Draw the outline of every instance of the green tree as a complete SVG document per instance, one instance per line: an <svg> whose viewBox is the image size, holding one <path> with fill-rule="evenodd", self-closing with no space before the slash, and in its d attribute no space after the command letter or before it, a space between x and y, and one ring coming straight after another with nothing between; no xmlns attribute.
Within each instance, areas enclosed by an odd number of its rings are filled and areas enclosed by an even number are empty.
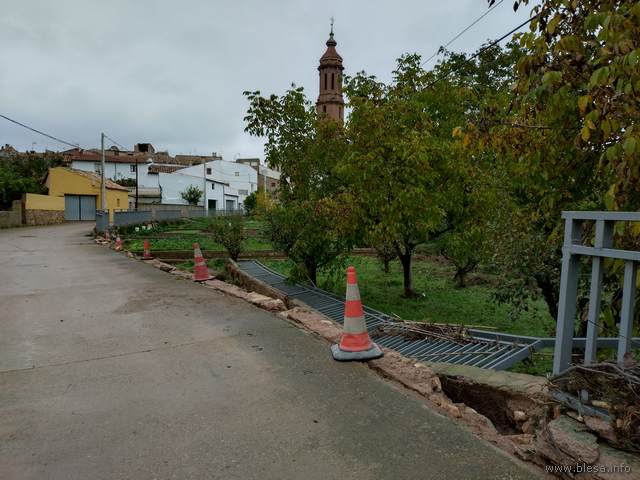
<svg viewBox="0 0 640 480"><path fill-rule="evenodd" d="M20 200L25 193L46 193L46 188L43 183L47 174L49 168L61 165L63 161L62 155L54 152L47 152L43 153L16 153L6 158L0 158L0 208L8 208L14 200Z"/></svg>
<svg viewBox="0 0 640 480"><path fill-rule="evenodd" d="M197 205L204 192L199 188L193 185L190 185L180 194L182 199L186 201L190 205Z"/></svg>
<svg viewBox="0 0 640 480"><path fill-rule="evenodd" d="M237 261L243 249L243 243L245 239L244 228L244 219L242 215L234 214L235 215L220 216L213 219L211 224L207 229L213 233L214 240L224 246L232 260Z"/></svg>
<svg viewBox="0 0 640 480"><path fill-rule="evenodd" d="M351 150L343 166L344 176L362 213L363 226L372 245L392 245L403 268L404 297L414 296L412 284L412 257L417 246L422 243L439 239L446 233L451 234L461 224L452 222L457 218L453 214L465 208L465 182L471 158L460 155L459 141L451 137L457 122L461 122L467 108L464 102L465 89L450 82L435 81L440 70L429 72L422 70L419 55L406 55L398 60L392 83L386 85L363 72L347 80L346 89L352 111L347 126ZM470 269L467 261L462 267Z"/></svg>
<svg viewBox="0 0 640 480"><path fill-rule="evenodd" d="M266 138L265 154L268 164L280 169L281 177L277 203L271 207L267 216L271 239L277 249L284 251L294 263L292 276L316 283L318 271L329 267L351 248L353 241L351 226L353 208L337 172L337 167L344 156L346 144L342 129L336 122L317 120L314 105L305 97L303 89L294 86L282 96L261 97L260 92L245 92L250 104L246 118L246 131L253 135Z"/></svg>
<svg viewBox="0 0 640 480"><path fill-rule="evenodd" d="M454 281L459 288L466 285L466 276L484 262L491 262L490 238L496 210L502 207L504 190L503 183L509 181L509 176L501 167L495 150L483 146L474 151L468 149L471 138L463 133L461 126L471 123L489 125L500 124L509 109L512 96L509 89L515 80L515 66L522 53L518 45L513 43L504 48L497 45L483 47L470 58L463 54L444 52L443 60L434 69L435 80L431 85L438 95L431 105L438 141L448 150L449 168L454 172L447 186L446 204L448 231L437 240L440 251L455 267Z"/></svg>
<svg viewBox="0 0 640 480"><path fill-rule="evenodd" d="M251 216L255 213L258 203L258 197L259 193L258 191L254 191L246 197L243 203L244 209L247 215Z"/></svg>
<svg viewBox="0 0 640 480"><path fill-rule="evenodd" d="M543 296L551 314L556 317L562 237L561 210L638 209L638 123L640 99L638 56L640 33L640 7L636 1L601 1L546 0L534 8L530 31L518 38L521 57L516 64L514 85L509 94L508 109L484 109L469 119L460 136L476 155L489 151L495 155L495 170L504 174L500 184L501 206L491 227L493 251L497 269L505 277L497 296L525 308L527 296ZM581 298L578 305L587 305Z"/></svg>
<svg viewBox="0 0 640 480"><path fill-rule="evenodd" d="M640 204L640 131L638 124L640 117L640 2L628 0L547 0L533 9L537 16L531 24L531 30L519 38L527 53L518 64L518 79L516 90L519 109L517 113L524 121L542 123L551 128L549 134L559 141L562 149L567 150L571 147L579 152L578 159L584 161L599 175L612 181L604 199L608 208L632 208ZM520 0L524 5L529 0Z"/></svg>

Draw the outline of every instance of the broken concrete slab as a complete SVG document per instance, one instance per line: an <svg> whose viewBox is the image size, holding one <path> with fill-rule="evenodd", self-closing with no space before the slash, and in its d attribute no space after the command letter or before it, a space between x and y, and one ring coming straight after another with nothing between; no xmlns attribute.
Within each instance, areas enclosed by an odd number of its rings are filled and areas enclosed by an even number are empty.
<svg viewBox="0 0 640 480"><path fill-rule="evenodd" d="M636 456L613 448L603 443L599 443L596 435L586 431L585 425L566 416L562 415L547 424L536 440L536 456L534 460L541 465L555 465L574 469L573 475L577 473L577 468L582 469L579 478L599 480L612 479L626 480L633 478L640 478L640 459Z"/></svg>
<svg viewBox="0 0 640 480"><path fill-rule="evenodd" d="M555 465L573 466L579 463L593 464L599 459L600 455L596 436L586 432L582 424L564 415L548 423L538 437L536 446L537 454Z"/></svg>
<svg viewBox="0 0 640 480"><path fill-rule="evenodd" d="M481 383L496 388L529 395L540 398L546 398L548 390L548 382L546 378L542 377L506 371L501 371L476 367L472 366L433 362L425 362L435 372L440 375L465 377L477 383Z"/></svg>
<svg viewBox="0 0 640 480"><path fill-rule="evenodd" d="M213 279L201 283L206 286L227 294L244 300L248 301L249 292L247 292L241 288L237 286L218 280Z"/></svg>

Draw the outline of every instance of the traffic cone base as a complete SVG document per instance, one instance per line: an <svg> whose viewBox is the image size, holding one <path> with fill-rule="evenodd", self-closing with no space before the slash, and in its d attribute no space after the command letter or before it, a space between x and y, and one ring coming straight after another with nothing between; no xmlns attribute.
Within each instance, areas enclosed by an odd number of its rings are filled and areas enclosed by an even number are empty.
<svg viewBox="0 0 640 480"><path fill-rule="evenodd" d="M360 297L355 270L354 266L349 266L347 270L347 283L343 329L343 333L339 344L333 345L331 349L334 359L340 361L363 361L382 357L384 352L374 343L371 340L367 330L363 308Z"/></svg>
<svg viewBox="0 0 640 480"><path fill-rule="evenodd" d="M363 361L380 358L383 356L383 352L376 343L371 343L371 348L363 351L348 351L342 350L338 344L332 345L331 350L334 359L338 361Z"/></svg>

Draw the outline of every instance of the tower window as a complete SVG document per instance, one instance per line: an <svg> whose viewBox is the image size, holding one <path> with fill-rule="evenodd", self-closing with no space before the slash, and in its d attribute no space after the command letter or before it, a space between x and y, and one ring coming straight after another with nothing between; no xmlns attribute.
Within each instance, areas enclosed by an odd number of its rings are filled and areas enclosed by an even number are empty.
<svg viewBox="0 0 640 480"><path fill-rule="evenodd" d="M323 107L323 112L326 113L327 112L327 108L325 104Z"/></svg>
<svg viewBox="0 0 640 480"><path fill-rule="evenodd" d="M334 73L332 73L331 76L331 89L333 90L335 88L334 83Z"/></svg>
<svg viewBox="0 0 640 480"><path fill-rule="evenodd" d="M324 78L324 88L327 89L327 73L325 73Z"/></svg>

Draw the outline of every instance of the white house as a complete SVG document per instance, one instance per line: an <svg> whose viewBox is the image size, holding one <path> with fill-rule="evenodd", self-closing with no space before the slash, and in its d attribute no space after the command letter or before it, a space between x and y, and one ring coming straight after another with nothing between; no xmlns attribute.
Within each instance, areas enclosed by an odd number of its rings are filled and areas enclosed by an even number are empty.
<svg viewBox="0 0 640 480"><path fill-rule="evenodd" d="M182 170L172 173L158 173L162 199L162 204L178 204L185 205L188 203L181 197L181 193L185 191L188 187L194 186L203 191L204 185L204 179L202 175L198 176L186 174ZM205 205L208 210L235 210L241 208L238 200L239 196L238 191L229 185L219 181L207 178L203 195L197 205Z"/></svg>
<svg viewBox="0 0 640 480"><path fill-rule="evenodd" d="M149 174L149 167L154 164L152 159L120 152L118 156L114 156L111 150L105 157L105 177L114 181L125 179L136 180L136 168L138 171L138 187L158 187L158 176L154 174ZM74 169L95 173L101 173L101 153L92 151L80 151L70 155L70 162L69 166Z"/></svg>
<svg viewBox="0 0 640 480"><path fill-rule="evenodd" d="M207 179L226 184L232 189L236 190L238 195L237 204L237 208L241 208L246 197L253 192L258 191L258 174L256 170L249 165L221 160L208 162L203 165L198 165L180 169L177 173L188 175L197 176L202 179L206 172Z"/></svg>

